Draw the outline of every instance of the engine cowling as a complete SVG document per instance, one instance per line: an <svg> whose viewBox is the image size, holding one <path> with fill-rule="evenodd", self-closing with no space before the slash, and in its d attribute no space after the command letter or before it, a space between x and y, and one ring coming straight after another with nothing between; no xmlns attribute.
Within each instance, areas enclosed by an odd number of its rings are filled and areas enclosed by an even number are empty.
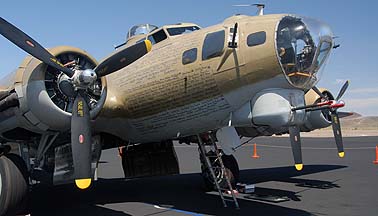
<svg viewBox="0 0 378 216"><path fill-rule="evenodd" d="M306 117L305 124L301 126L301 131L307 132L312 130L324 128L330 126L332 122L331 117L330 111L327 109L323 110L320 110L308 112L306 113ZM314 104L317 103L321 102L322 98L314 91L311 89L306 93L305 97L306 105ZM326 98L330 100L334 99L333 95L326 89L322 88L320 89L319 89Z"/></svg>
<svg viewBox="0 0 378 216"><path fill-rule="evenodd" d="M59 84L68 79L63 73L43 63L34 57L28 56L23 61L16 71L9 77L7 86L7 91L17 93L19 107L12 107L13 113L5 123L0 126L0 134L6 132L15 128L22 128L37 133L48 131L65 131L70 129L72 105L74 99L66 96L61 90ZM93 68L97 65L97 61L85 51L74 47L64 46L54 47L48 50L63 64L71 65L69 63L75 61L75 66L81 69ZM92 119L97 116L105 103L106 95L106 79L103 77L95 82L86 93L90 104L90 112Z"/></svg>

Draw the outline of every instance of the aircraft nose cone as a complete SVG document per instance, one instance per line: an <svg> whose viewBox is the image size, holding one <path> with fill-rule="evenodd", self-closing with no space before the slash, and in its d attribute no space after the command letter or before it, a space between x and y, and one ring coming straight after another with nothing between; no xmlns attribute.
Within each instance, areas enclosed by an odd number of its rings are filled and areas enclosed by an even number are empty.
<svg viewBox="0 0 378 216"><path fill-rule="evenodd" d="M286 16L279 22L276 39L277 54L283 71L289 83L298 88L309 89L313 87L319 80L321 75L320 71L333 46L333 33L328 25L318 20L306 17Z"/></svg>

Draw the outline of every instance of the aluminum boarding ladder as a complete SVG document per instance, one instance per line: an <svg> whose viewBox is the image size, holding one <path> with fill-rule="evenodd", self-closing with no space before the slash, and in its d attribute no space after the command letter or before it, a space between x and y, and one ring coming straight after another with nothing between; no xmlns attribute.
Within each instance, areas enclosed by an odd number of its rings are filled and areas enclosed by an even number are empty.
<svg viewBox="0 0 378 216"><path fill-rule="evenodd" d="M206 168L210 171L211 177L213 178L215 185L216 189L217 189L222 201L224 207L228 207L226 201L230 201L234 202L235 208L239 210L239 205L237 200L229 178L226 174L226 170L224 164L222 160L222 155L217 147L217 145L211 136L212 135L209 136L211 141L211 145L212 145L215 151L215 156L209 156L206 152L205 144L204 143L200 136L201 135L197 135L198 143L201 157L204 159ZM221 188L218 182L216 177L214 168L211 163L209 157L214 157L218 160L227 183L228 187L229 188ZM231 199L225 199L222 192L227 190L231 192L232 197L232 201Z"/></svg>

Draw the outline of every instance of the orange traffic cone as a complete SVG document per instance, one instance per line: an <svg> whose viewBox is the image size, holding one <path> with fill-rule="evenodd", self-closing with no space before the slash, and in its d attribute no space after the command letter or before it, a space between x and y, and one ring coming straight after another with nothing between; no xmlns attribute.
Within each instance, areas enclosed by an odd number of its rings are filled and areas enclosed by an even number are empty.
<svg viewBox="0 0 378 216"><path fill-rule="evenodd" d="M252 158L256 159L260 157L257 153L257 146L255 142L254 147Z"/></svg>
<svg viewBox="0 0 378 216"><path fill-rule="evenodd" d="M378 146L376 146L376 157L375 161L373 161L374 164L378 164Z"/></svg>

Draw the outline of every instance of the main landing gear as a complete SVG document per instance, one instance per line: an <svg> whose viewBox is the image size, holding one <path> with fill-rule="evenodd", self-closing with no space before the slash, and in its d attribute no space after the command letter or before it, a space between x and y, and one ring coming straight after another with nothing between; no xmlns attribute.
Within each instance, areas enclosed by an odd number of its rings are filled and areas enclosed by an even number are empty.
<svg viewBox="0 0 378 216"><path fill-rule="evenodd" d="M226 188L227 186L226 176L228 177L233 188L235 188L237 183L239 182L239 167L237 162L234 156L232 155L225 155L221 152L222 156L221 157L225 168L224 172L222 169L219 160L217 160L215 152L211 151L207 153L207 154L210 159L210 161L212 164L214 171L215 174L217 178L216 180L221 188ZM209 191L216 189L215 187L215 183L211 175L209 170L206 166L203 157L201 157L201 169L202 173L201 173L204 180L205 185L205 189Z"/></svg>
<svg viewBox="0 0 378 216"><path fill-rule="evenodd" d="M228 156L224 154L218 149L215 141L211 134L204 137L197 136L200 155L202 175L204 179L206 188L212 190L217 190L219 194L222 201L224 207L228 207L226 201L233 202L236 209L239 209L239 205L234 191L235 186L239 179L239 170L236 159L231 155ZM229 199L223 196L223 192L227 192L226 191L231 193L233 199ZM206 145L209 145L209 148L206 148Z"/></svg>
<svg viewBox="0 0 378 216"><path fill-rule="evenodd" d="M13 154L8 154L0 157L0 216L9 215L16 215L17 212L24 203L28 193L28 173L26 165L22 158L20 156Z"/></svg>

